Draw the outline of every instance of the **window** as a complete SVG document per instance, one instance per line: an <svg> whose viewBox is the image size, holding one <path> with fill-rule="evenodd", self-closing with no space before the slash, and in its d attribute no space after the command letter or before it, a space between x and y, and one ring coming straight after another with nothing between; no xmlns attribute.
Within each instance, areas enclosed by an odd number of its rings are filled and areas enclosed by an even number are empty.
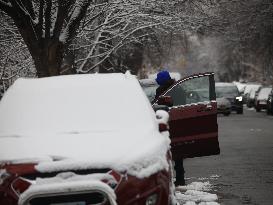
<svg viewBox="0 0 273 205"><path fill-rule="evenodd" d="M201 77L196 77L180 83L175 86L164 95L169 96L171 96L173 101L173 105L176 106L189 104L207 101L210 101L210 91L209 93L210 87L209 80L209 76L205 76Z"/></svg>

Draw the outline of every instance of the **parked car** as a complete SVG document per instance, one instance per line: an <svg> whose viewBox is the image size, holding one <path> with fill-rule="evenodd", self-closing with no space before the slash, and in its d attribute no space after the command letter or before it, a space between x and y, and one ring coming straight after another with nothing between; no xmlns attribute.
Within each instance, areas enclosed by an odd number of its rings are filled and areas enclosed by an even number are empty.
<svg viewBox="0 0 273 205"><path fill-rule="evenodd" d="M259 111L260 113L261 109L266 109L267 107L267 100L271 91L272 91L272 87L262 87L258 93L257 95L257 99L255 104L255 108L258 113Z"/></svg>
<svg viewBox="0 0 273 205"><path fill-rule="evenodd" d="M174 202L170 145L167 129L168 113L164 111L155 112L141 88L136 78L130 74L119 74L95 74L64 76L35 79L19 79L9 88L0 102L0 205L74 205L105 204L163 205L170 204ZM212 126L211 130L216 135Z"/></svg>
<svg viewBox="0 0 273 205"><path fill-rule="evenodd" d="M143 79L139 80L140 84L149 100L151 102L155 99L156 93L156 89L157 89L159 85L156 83L155 79Z"/></svg>
<svg viewBox="0 0 273 205"><path fill-rule="evenodd" d="M230 102L231 106L231 111L236 111L237 114L242 114L243 112L243 98L240 94L236 85L232 83L217 82L216 84L215 82L216 95L217 99L221 98L225 98Z"/></svg>
<svg viewBox="0 0 273 205"><path fill-rule="evenodd" d="M217 107L215 91L214 73L205 73L203 74L193 75L180 79L160 96L155 99L150 98L153 106L155 110L160 109L168 110L170 116L169 125L170 129L171 145L172 156L175 161L183 158L187 158L204 156L215 155L220 153L218 138L217 111ZM155 96L157 86L154 82L153 85L146 83L142 80L141 85L148 96ZM151 94L151 90L153 90L153 94Z"/></svg>
<svg viewBox="0 0 273 205"><path fill-rule="evenodd" d="M273 89L272 89L268 97L267 102L267 109L266 107L267 111L267 114L272 114L273 116Z"/></svg>
<svg viewBox="0 0 273 205"><path fill-rule="evenodd" d="M249 83L247 84L246 85L246 86L244 90L243 99L243 103L245 103L249 108L254 106L255 92L258 91L259 88L263 86L262 85L257 83Z"/></svg>

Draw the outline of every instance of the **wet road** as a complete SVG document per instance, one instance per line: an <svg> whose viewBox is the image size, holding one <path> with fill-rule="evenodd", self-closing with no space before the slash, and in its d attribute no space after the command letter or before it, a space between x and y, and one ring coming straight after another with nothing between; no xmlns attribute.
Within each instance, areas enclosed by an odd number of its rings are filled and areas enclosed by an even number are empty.
<svg viewBox="0 0 273 205"><path fill-rule="evenodd" d="M186 159L184 164L186 172L187 183L194 181L208 181L215 186L213 192L217 194L219 199L218 202L222 205L238 205L242 204L259 205L273 205L273 116L269 116L264 112L258 113L254 110L245 109L243 115L238 115L234 113L227 117L218 114L219 139L221 150L221 155L190 159Z"/></svg>

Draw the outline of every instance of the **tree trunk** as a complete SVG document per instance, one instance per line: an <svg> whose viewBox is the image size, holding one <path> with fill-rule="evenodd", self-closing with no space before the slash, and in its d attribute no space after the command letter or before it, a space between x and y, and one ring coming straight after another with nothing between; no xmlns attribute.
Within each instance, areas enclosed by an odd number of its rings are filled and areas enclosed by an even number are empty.
<svg viewBox="0 0 273 205"><path fill-rule="evenodd" d="M60 75L60 71L62 63L63 57L63 47L61 43L59 42L52 42L48 41L50 42L44 44L44 45L39 47L36 51L31 52L32 56L34 60L35 66L37 70L37 76L40 77L44 77L55 76Z"/></svg>

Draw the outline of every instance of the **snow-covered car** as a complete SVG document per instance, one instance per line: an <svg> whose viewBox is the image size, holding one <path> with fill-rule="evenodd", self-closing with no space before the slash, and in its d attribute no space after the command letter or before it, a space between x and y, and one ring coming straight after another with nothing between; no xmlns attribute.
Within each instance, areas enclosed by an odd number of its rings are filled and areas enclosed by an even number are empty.
<svg viewBox="0 0 273 205"><path fill-rule="evenodd" d="M259 111L260 113L261 109L266 109L267 107L267 100L272 90L272 87L262 87L258 93L257 96L257 100L255 102L255 108L258 113Z"/></svg>
<svg viewBox="0 0 273 205"><path fill-rule="evenodd" d="M219 97L221 98L216 98L217 104L217 112L225 115L226 116L230 115L232 109L231 108L231 104L229 100L224 97Z"/></svg>
<svg viewBox="0 0 273 205"><path fill-rule="evenodd" d="M237 86L239 93L242 95L244 92L246 85L245 83L238 82L234 81L233 83Z"/></svg>
<svg viewBox="0 0 273 205"><path fill-rule="evenodd" d="M216 98L225 98L230 102L231 106L231 111L236 111L237 114L242 114L243 112L243 98L240 94L237 87L234 83L218 82L216 84L215 82ZM223 105L223 100L221 100L221 105ZM224 104L227 105L228 107L228 104ZM229 111L225 112L228 113L228 112ZM218 103L218 100L217 101Z"/></svg>
<svg viewBox="0 0 273 205"><path fill-rule="evenodd" d="M247 107L249 107L249 108L255 105L254 104L254 103L256 91L258 91L262 86L261 84L255 83L247 83L245 88L244 91L243 98L243 102L246 103Z"/></svg>
<svg viewBox="0 0 273 205"><path fill-rule="evenodd" d="M64 76L34 79L19 79L9 88L0 102L0 205L82 205L135 204L164 205L173 203L173 188L169 133L167 129L168 113L164 111L154 111L137 80L132 74L93 74Z"/></svg>
<svg viewBox="0 0 273 205"><path fill-rule="evenodd" d="M170 118L169 123L170 131L172 156L175 161L183 158L187 158L204 156L215 155L220 153L218 138L217 111L217 107L215 91L214 73L204 73L186 77L179 80L172 86L157 98L153 99L156 93L157 84L153 81L142 80L140 83L144 91L150 99L155 110L160 109L168 110Z"/></svg>

